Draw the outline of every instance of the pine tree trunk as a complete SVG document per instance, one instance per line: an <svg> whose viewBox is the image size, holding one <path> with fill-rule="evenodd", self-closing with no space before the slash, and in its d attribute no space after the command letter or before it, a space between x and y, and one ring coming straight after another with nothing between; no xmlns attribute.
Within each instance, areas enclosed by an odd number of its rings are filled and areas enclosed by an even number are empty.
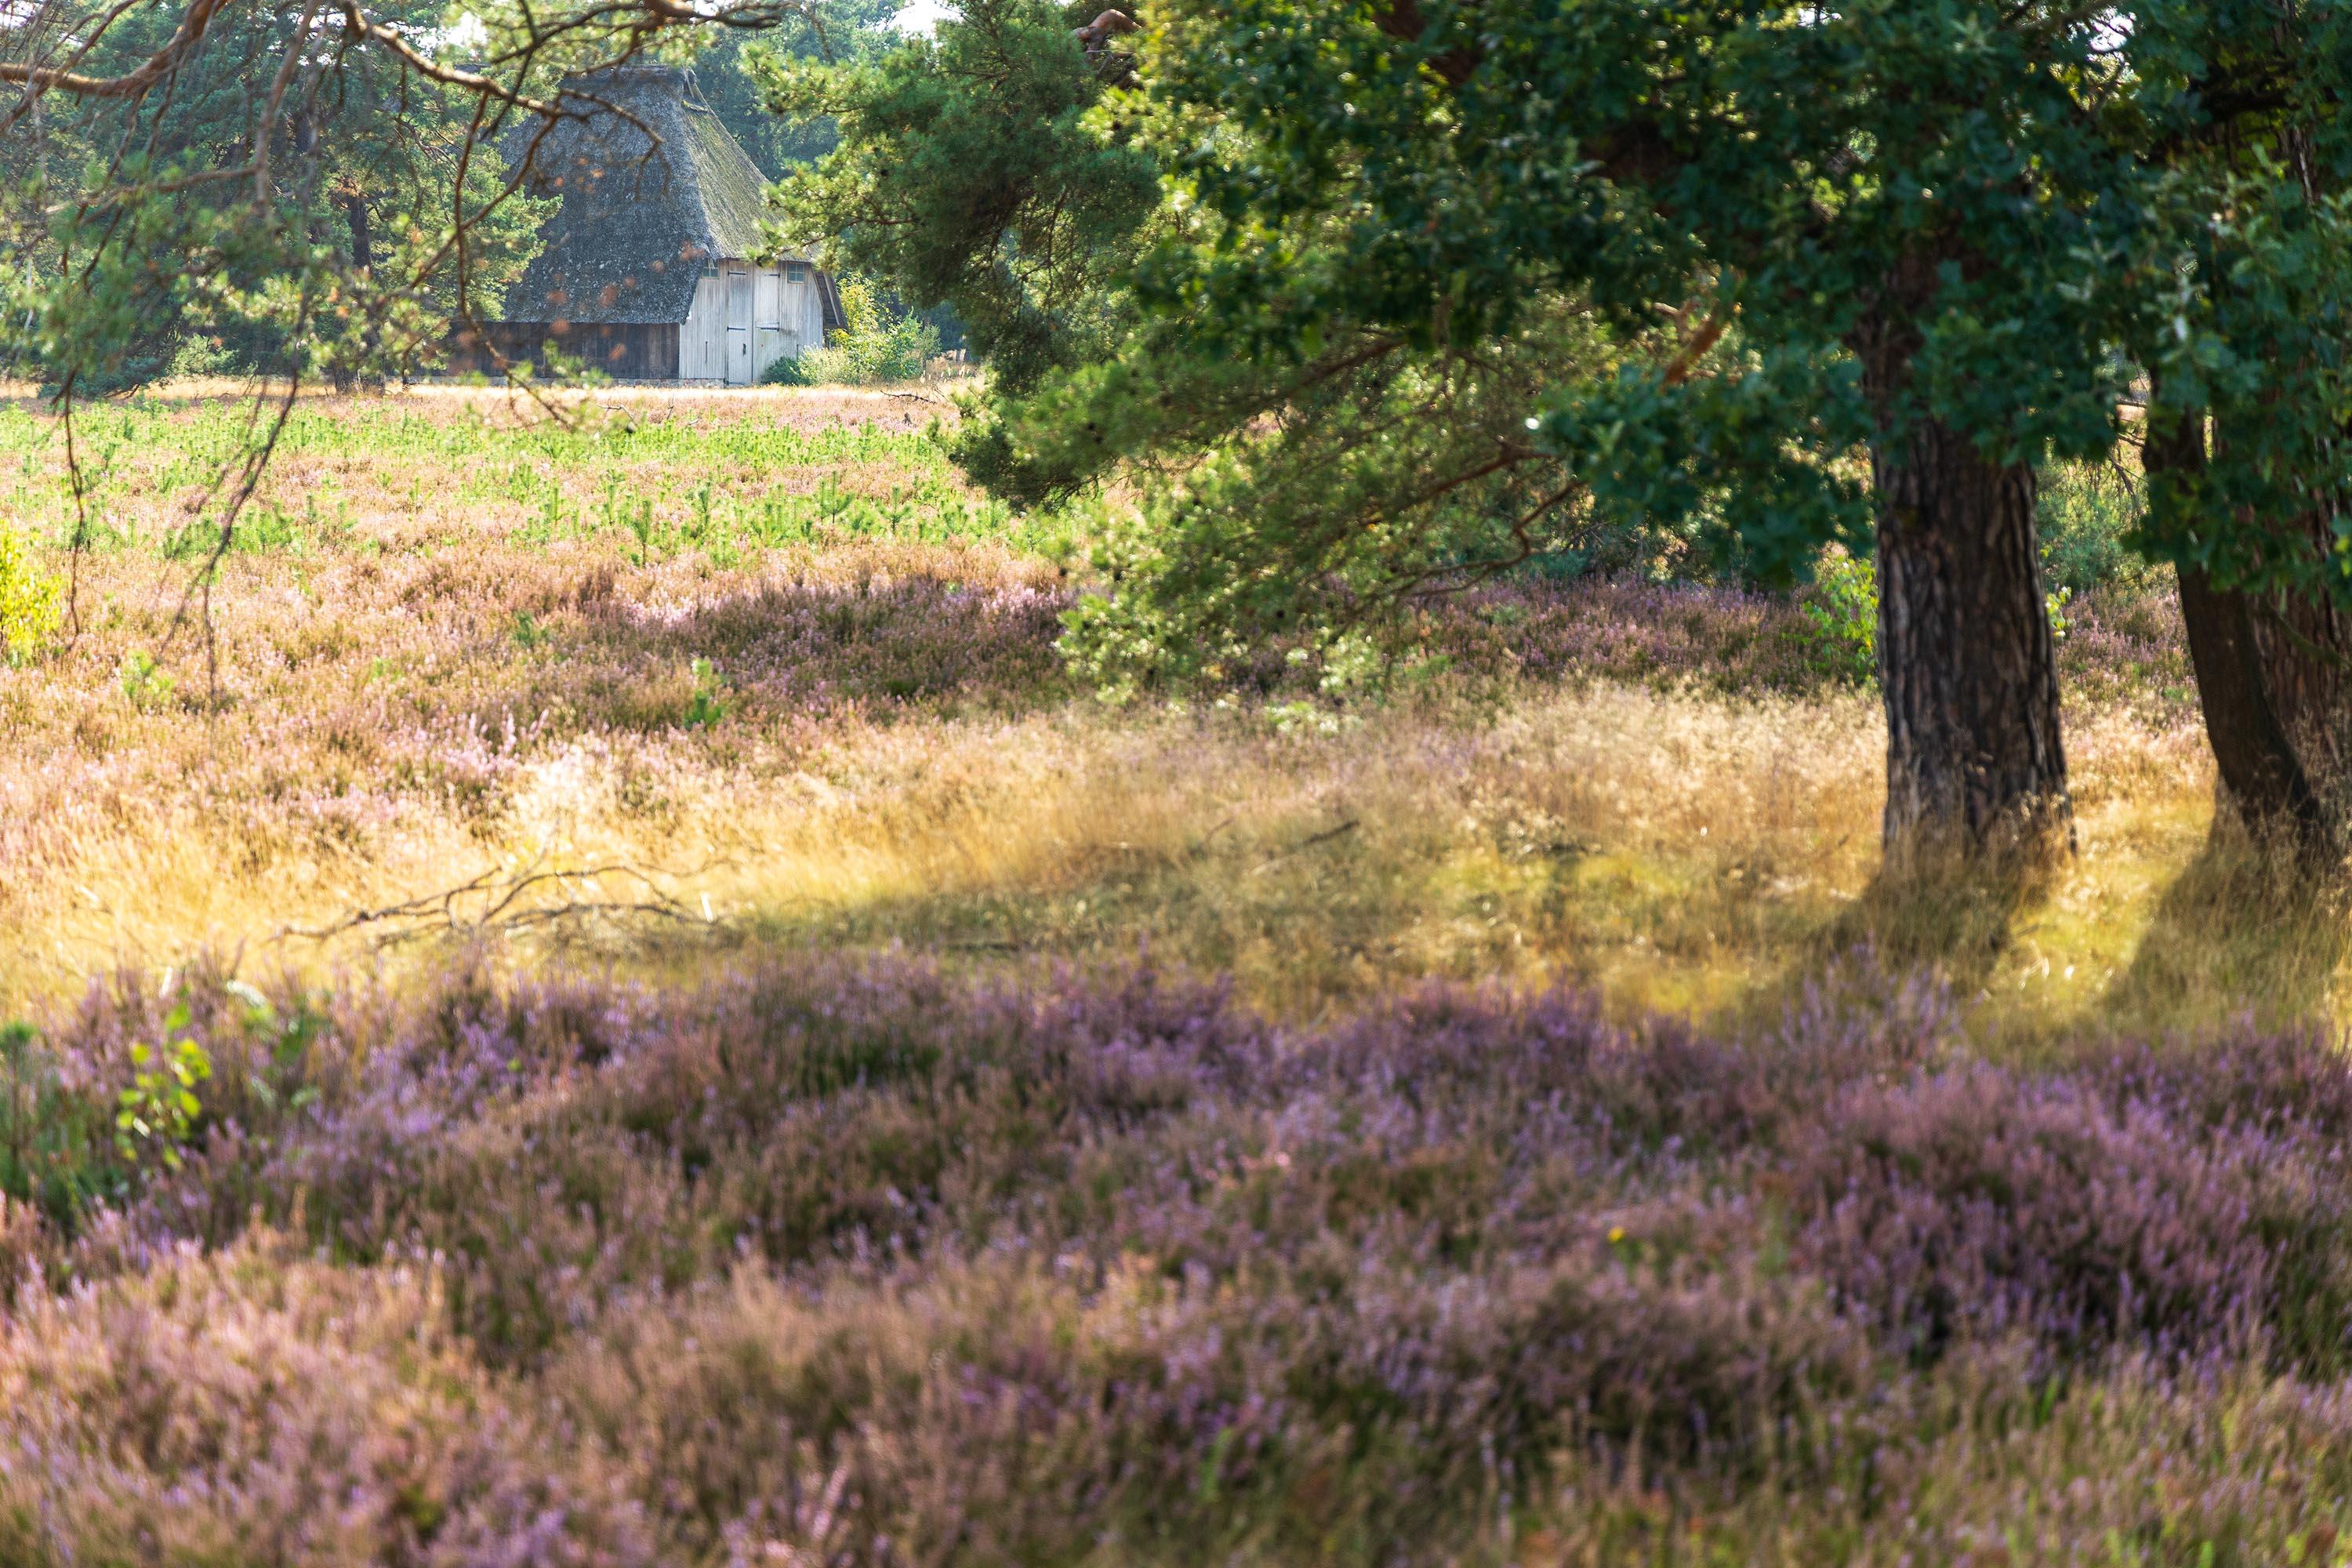
<svg viewBox="0 0 2352 1568"><path fill-rule="evenodd" d="M2271 700L2248 598L2238 591L2215 589L2204 570L2184 566L2178 571L2180 606L2205 725L2217 764L2218 786L2222 802L2257 829L2284 826L2303 837L2324 831L2320 810L2305 773ZM2151 481L2192 476L2207 465L2203 421L2180 420L2168 429L2150 428L2143 447L2143 466Z"/></svg>
<svg viewBox="0 0 2352 1568"><path fill-rule="evenodd" d="M2326 601L2252 596L2239 590L2216 588L2204 570L2184 566L2179 570L2179 600L2207 733L2216 759L2219 802L2259 836L2286 835L2305 855L2331 859L2342 856L2347 822L2352 822L2352 771L2345 762L2352 742L2352 711L2347 711L2347 663L2352 663L2352 626ZM2143 466L2152 480L2192 475L2207 465L2202 420L2150 430L2143 448ZM2314 519L2324 546L2333 533Z"/></svg>
<svg viewBox="0 0 2352 1568"><path fill-rule="evenodd" d="M2306 833L2309 848L2323 858L2341 858L2352 820L2352 625L2332 601L2316 592L2309 595L2273 595L2249 601L2247 616L2270 704L2300 766L2315 807ZM2304 520L2324 558L2335 543L2333 530L2317 516Z"/></svg>
<svg viewBox="0 0 2352 1568"><path fill-rule="evenodd" d="M346 220L353 268L362 274L372 273L373 265L372 233L367 199L363 192L348 188L341 196ZM347 372L339 374L333 378L338 392L349 393L356 389L360 383ZM371 324L364 330L363 342L371 353L378 344L378 332ZM372 379L371 385L380 387L380 383Z"/></svg>
<svg viewBox="0 0 2352 1568"><path fill-rule="evenodd" d="M349 234L352 263L355 269L363 273L371 271L373 264L371 226L366 198L360 191L346 191L341 197Z"/></svg>
<svg viewBox="0 0 2352 1568"><path fill-rule="evenodd" d="M1849 341L1862 365L1864 388L1882 434L1871 448L1877 543L1879 677L1888 728L1887 794L1882 833L1887 867L1897 869L1926 860L2000 858L2072 847L2072 811L2062 742L2054 640L2049 626L2037 535L2037 481L2032 467L1991 461L1967 435L1924 415L1912 396L1913 362L1921 343L1914 322L1933 310L1946 266L1970 262L1963 247L1915 252L1893 268Z"/></svg>
<svg viewBox="0 0 2352 1568"><path fill-rule="evenodd" d="M1883 838L1891 865L1922 855L2003 855L2071 844L2071 806L2061 734L2059 692L2036 534L2036 480L2032 468L1990 463L1969 440L1938 423L1922 422L1895 448L1873 452L1877 521L1879 674L1888 728L1887 786Z"/></svg>

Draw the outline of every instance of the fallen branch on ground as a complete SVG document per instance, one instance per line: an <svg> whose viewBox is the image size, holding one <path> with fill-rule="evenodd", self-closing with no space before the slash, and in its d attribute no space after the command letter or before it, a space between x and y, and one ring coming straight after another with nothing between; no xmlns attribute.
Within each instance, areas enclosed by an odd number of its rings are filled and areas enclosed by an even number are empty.
<svg viewBox="0 0 2352 1568"><path fill-rule="evenodd" d="M357 910L322 927L283 927L270 941L297 937L321 942L347 933L373 928L372 945L381 949L427 935L511 934L588 918L637 916L716 925L706 898L701 914L661 889L652 874L622 863L575 869L544 868L536 861L514 872L494 866L446 889L395 903ZM595 883L611 875L632 879L645 889L641 897L617 900L603 897ZM562 896L551 903L528 899L537 889L553 889Z"/></svg>

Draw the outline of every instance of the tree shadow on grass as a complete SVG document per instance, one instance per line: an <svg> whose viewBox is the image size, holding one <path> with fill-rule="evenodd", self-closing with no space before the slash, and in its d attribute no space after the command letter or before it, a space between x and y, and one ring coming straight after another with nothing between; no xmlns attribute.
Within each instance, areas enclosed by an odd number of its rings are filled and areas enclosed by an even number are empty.
<svg viewBox="0 0 2352 1568"><path fill-rule="evenodd" d="M2165 891L2131 962L2108 988L2100 1007L2111 1026L2122 1030L2153 1031L2196 1028L2250 1015L2260 1026L2283 1026L2326 1015L2335 974L2352 942L2352 889L2342 877L2312 873L2288 855L2257 846L2228 813L2221 813L2200 852Z"/></svg>
<svg viewBox="0 0 2352 1568"><path fill-rule="evenodd" d="M1900 871L1883 868L1824 935L1830 956L1867 948L1888 972L1933 971L1963 994L1972 994L1987 982L2011 945L2017 914L2045 897L2053 879L2048 868L2033 864L1985 865L1958 861L1914 866Z"/></svg>
<svg viewBox="0 0 2352 1568"><path fill-rule="evenodd" d="M2026 863L1990 866L1958 860L1895 869L1883 867L1857 896L1797 942L1787 962L1731 1007L1724 1021L1738 1026L1773 1027L1819 987L1855 965L1890 976L1933 975L1961 999L1979 995L2014 944L2019 916L2044 900L2055 879L2049 869Z"/></svg>

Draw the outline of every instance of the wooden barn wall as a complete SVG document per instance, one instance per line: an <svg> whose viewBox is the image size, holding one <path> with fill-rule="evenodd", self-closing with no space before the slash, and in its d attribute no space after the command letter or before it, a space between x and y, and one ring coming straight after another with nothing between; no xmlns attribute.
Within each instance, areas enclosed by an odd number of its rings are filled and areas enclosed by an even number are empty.
<svg viewBox="0 0 2352 1568"><path fill-rule="evenodd" d="M501 321L483 324L479 337L465 330L453 334L449 346L448 373L499 374L495 353L511 362L528 363L541 373L546 369L544 347L551 338L563 352L618 380L677 380L679 374L678 349L679 329L677 323L561 323Z"/></svg>

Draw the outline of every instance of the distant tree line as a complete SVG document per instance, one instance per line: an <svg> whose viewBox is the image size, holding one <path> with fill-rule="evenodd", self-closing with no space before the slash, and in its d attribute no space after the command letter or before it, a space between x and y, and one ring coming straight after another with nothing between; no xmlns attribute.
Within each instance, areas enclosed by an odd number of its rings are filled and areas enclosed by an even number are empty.
<svg viewBox="0 0 2352 1568"><path fill-rule="evenodd" d="M431 366L452 321L499 315L505 290L532 258L549 205L520 187L520 160L561 110L555 87L567 74L646 53L695 65L699 90L770 176L834 145L822 121L789 123L764 110L741 64L748 39L787 58L845 60L872 48L893 8L888 0L825 0L684 12L656 1L553 11L484 3L451 25L443 6L261 4L239 0L82 7L47 0L0 32L0 217L14 262L12 323L0 353L54 390L103 396L184 371L325 377L346 385Z"/></svg>

